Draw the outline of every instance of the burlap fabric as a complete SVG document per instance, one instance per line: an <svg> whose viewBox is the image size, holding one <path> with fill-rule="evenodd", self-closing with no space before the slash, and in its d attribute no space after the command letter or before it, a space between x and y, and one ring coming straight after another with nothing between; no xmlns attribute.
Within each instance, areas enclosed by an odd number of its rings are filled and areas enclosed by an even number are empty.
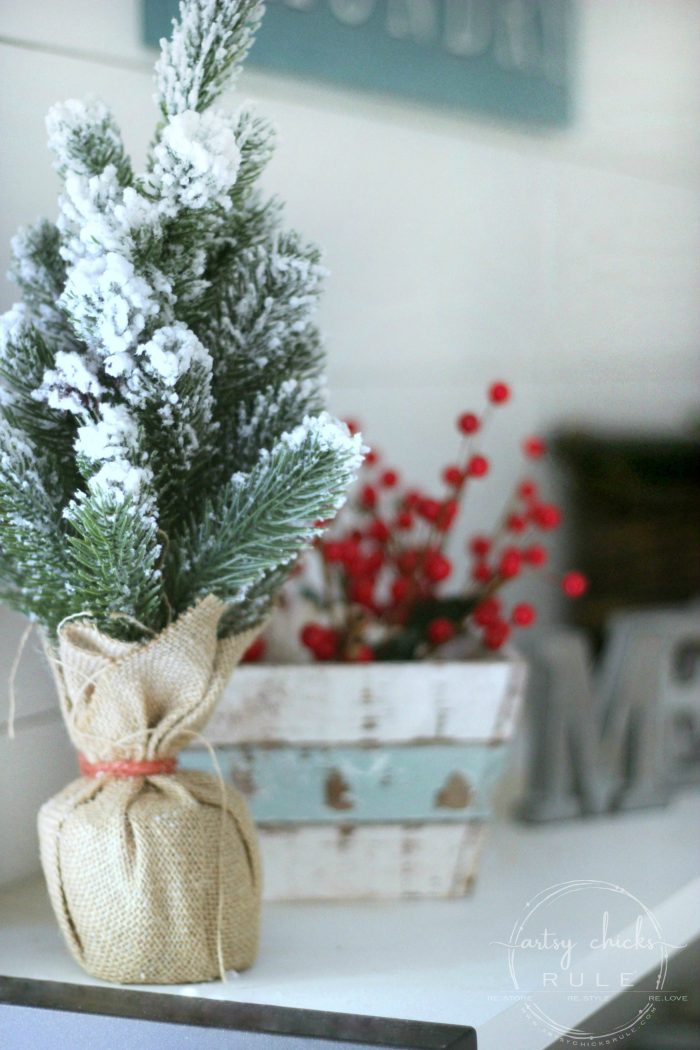
<svg viewBox="0 0 700 1050"><path fill-rule="evenodd" d="M261 877L256 835L244 798L232 787L203 772L186 772L116 779L108 774L93 778L80 777L42 807L38 816L42 863L57 921L74 956L87 972L102 979L127 983L182 983L214 979L224 969L242 970L254 962L258 941ZM173 756L203 728L231 672L257 632L218 641L216 628L225 606L209 596L146 644L120 642L83 622L67 622L59 632L58 648L49 652L71 741L90 761L141 760Z"/></svg>

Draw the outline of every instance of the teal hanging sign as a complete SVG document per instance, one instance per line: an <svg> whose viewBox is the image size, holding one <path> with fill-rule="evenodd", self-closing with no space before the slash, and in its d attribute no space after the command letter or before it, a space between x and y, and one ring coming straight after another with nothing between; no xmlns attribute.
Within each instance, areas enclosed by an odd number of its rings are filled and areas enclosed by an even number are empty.
<svg viewBox="0 0 700 1050"><path fill-rule="evenodd" d="M346 87L397 96L462 111L474 111L514 121L553 126L566 124L570 120L573 17L572 0L268 0L266 13L248 64L275 72L342 85ZM171 18L178 16L178 0L143 0L144 41L156 47L161 37L169 34Z"/></svg>

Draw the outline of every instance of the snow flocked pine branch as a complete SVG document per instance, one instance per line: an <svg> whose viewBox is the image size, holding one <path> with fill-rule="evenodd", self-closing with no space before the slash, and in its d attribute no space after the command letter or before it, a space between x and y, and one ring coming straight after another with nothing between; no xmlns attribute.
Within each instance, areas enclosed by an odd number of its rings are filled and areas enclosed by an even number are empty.
<svg viewBox="0 0 700 1050"><path fill-rule="evenodd" d="M0 586L2 599L54 632L64 616L89 612L101 629L128 640L157 630L209 593L230 605L223 622L229 632L260 622L299 552L341 505L362 458L361 440L323 411L323 352L314 317L323 274L316 248L281 227L280 208L260 195L255 184L272 152L272 129L247 107L232 116L212 106L239 72L262 12L260 0L186 0L156 66L156 98L161 115L143 174L134 173L112 114L99 100L55 105L47 119L49 142L63 186L56 225L44 220L13 238L11 274L23 297L0 321Z"/></svg>

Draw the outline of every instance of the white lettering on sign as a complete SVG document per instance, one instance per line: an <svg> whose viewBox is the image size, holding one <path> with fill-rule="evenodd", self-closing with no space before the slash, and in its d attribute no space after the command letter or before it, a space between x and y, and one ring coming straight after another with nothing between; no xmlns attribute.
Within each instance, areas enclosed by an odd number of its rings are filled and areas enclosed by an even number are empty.
<svg viewBox="0 0 700 1050"><path fill-rule="evenodd" d="M439 40L438 13L435 0L387 0L386 29L391 36L398 39L411 39L420 44L434 43Z"/></svg>
<svg viewBox="0 0 700 1050"><path fill-rule="evenodd" d="M493 34L493 19L488 0L448 0L445 11L444 42L446 50L457 57L472 57L485 53L489 48Z"/></svg>
<svg viewBox="0 0 700 1050"><path fill-rule="evenodd" d="M542 39L539 30L539 5L526 2L522 0L511 0L501 6L496 26L494 53L497 62L505 68L525 73L533 72L542 66Z"/></svg>
<svg viewBox="0 0 700 1050"><path fill-rule="evenodd" d="M348 26L357 27L367 22L372 15L376 4L376 0L329 0L330 9L339 21Z"/></svg>
<svg viewBox="0 0 700 1050"><path fill-rule="evenodd" d="M345 26L358 28L364 25L383 7L382 23L388 35L397 40L408 40L420 45L438 45L449 54L466 60L479 57L492 49L495 60L503 69L527 75L541 74L554 83L565 81L564 58L559 45L561 38L561 13L546 0L507 0L497 3L486 0L280 0L290 9L301 12L311 11L325 2L332 15Z"/></svg>

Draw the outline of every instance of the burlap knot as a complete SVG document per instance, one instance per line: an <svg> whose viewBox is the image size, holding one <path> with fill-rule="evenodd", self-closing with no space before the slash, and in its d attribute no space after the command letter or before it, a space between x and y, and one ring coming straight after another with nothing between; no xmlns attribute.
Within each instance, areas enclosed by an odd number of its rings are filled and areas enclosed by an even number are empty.
<svg viewBox="0 0 700 1050"><path fill-rule="evenodd" d="M256 834L244 798L232 786L202 772L186 771L117 780L109 776L77 779L39 810L39 832L42 863L54 911L71 952L85 970L98 978L125 983L188 983L216 978L225 969L243 970L254 962L258 942L261 878ZM258 630L221 640L216 633L225 605L210 595L147 643L127 643L110 638L86 622L68 622L60 629L57 648L48 650L68 731L76 748L92 761L171 757L200 733L232 672Z"/></svg>

